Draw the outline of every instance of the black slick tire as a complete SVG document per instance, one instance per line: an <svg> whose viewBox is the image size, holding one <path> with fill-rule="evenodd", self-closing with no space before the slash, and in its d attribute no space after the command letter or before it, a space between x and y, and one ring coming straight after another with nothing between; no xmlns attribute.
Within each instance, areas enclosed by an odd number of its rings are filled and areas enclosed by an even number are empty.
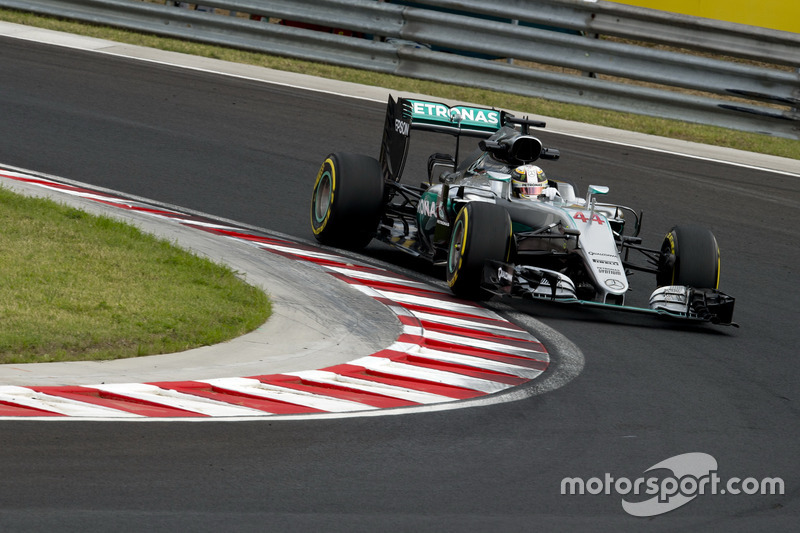
<svg viewBox="0 0 800 533"><path fill-rule="evenodd" d="M680 285L700 289L718 289L720 273L720 254L718 245L715 237L711 231L701 226L688 225L690 226L675 226L666 235L661 248L662 259L657 276L657 286Z"/></svg>
<svg viewBox="0 0 800 533"><path fill-rule="evenodd" d="M484 263L488 260L504 262L508 260L511 248L512 230L511 221L507 211L499 205L481 202L472 202L465 205L458 214L453 224L448 252L447 271L447 282L454 294L462 298L471 299L480 299L490 296L487 292L481 290L480 286L483 276Z"/></svg>
<svg viewBox="0 0 800 533"><path fill-rule="evenodd" d="M383 210L383 180L380 165L377 159L358 154L340 152L331 154L324 161L315 180L311 202L310 216L311 228L316 240L322 244L354 250L362 249L369 243L376 231Z"/></svg>

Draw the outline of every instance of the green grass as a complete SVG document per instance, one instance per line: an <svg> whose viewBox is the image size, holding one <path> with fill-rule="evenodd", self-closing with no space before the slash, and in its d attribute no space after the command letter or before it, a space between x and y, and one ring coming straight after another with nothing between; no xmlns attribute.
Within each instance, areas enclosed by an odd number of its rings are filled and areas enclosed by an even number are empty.
<svg viewBox="0 0 800 533"><path fill-rule="evenodd" d="M13 363L109 359L175 352L221 342L253 330L266 321L271 311L270 303L264 292L244 282L229 268L192 254L129 225L108 217L100 217L44 199L24 197L0 188L0 363Z"/></svg>
<svg viewBox="0 0 800 533"><path fill-rule="evenodd" d="M800 159L800 141L773 137L767 135L741 132L723 128L616 112L491 91L417 80L372 72L296 60L123 30L9 10L0 9L0 20L100 38L119 42L249 64L286 71L299 72L315 76L417 93L528 113L605 126L626 130L767 154Z"/></svg>

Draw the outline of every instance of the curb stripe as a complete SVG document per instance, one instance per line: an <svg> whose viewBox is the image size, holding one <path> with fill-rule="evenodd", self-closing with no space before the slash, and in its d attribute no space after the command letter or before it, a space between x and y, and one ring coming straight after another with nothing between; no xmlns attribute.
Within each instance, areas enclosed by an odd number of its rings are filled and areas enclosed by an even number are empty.
<svg viewBox="0 0 800 533"><path fill-rule="evenodd" d="M171 382L158 383L160 387L173 389L187 394L191 394L218 401L239 405L260 411L264 414L286 414L321 413L325 411L294 403L289 403L284 401L251 395L243 392L225 390L213 384L193 381Z"/></svg>
<svg viewBox="0 0 800 533"><path fill-rule="evenodd" d="M0 387L0 399L5 402L47 413L67 416L84 417L113 416L117 417L136 416L129 413L125 413L107 406L99 406L70 398L43 393L31 388L12 386Z"/></svg>
<svg viewBox="0 0 800 533"><path fill-rule="evenodd" d="M428 308L454 312L487 318L492 318L496 316L493 312L465 301L461 301L454 299L445 298L425 297L393 291L383 291L377 290L376 292L386 299L402 304L406 303ZM360 285L354 285L357 289Z"/></svg>
<svg viewBox="0 0 800 533"><path fill-rule="evenodd" d="M205 380L205 382L223 389L285 402L312 408L327 412L343 412L374 409L374 407L358 402L318 395L289 388L272 385L254 378L218 378Z"/></svg>
<svg viewBox="0 0 800 533"><path fill-rule="evenodd" d="M178 391L146 383L138 384L107 384L91 386L93 388L105 392L139 400L154 405L158 405L178 411L184 411L192 414L206 416L251 416L262 415L263 413L255 410L230 404L191 395Z"/></svg>
<svg viewBox="0 0 800 533"><path fill-rule="evenodd" d="M523 333L529 337L533 338L528 332L509 322L495 315L490 316L473 314L466 312L435 308L411 303L395 301L384 298L388 305L400 306L410 312L415 313L420 312L448 318L468 320L476 323L480 323L496 327L501 326L510 329L515 329Z"/></svg>
<svg viewBox="0 0 800 533"><path fill-rule="evenodd" d="M358 379L424 392L443 397L452 400L473 398L482 394L475 390L458 386L434 382L428 379L417 378L409 376L399 376L395 374L384 372L378 369L348 363L327 368L326 370L344 377L354 377Z"/></svg>
<svg viewBox="0 0 800 533"><path fill-rule="evenodd" d="M470 324L468 328L466 324L456 324L445 320L433 321L425 319L418 319L425 331L434 331L441 334L455 335L460 337L477 338L513 345L517 344L524 345L526 349L530 349L532 342L519 336L512 337L498 333L476 328L474 324Z"/></svg>
<svg viewBox="0 0 800 533"><path fill-rule="evenodd" d="M311 370L298 372L291 374L305 380L322 384L331 384L342 385L367 392L405 400L413 404L439 403L451 399L438 394L413 390L409 388L355 378L329 371L321 370Z"/></svg>
<svg viewBox="0 0 800 533"><path fill-rule="evenodd" d="M329 382L316 382L297 375L289 374L276 374L278 375L260 376L255 377L261 382L274 385L278 384L288 389L360 403L374 407L383 408L407 406L415 405L418 403L380 393L354 388L343 383Z"/></svg>
<svg viewBox="0 0 800 533"><path fill-rule="evenodd" d="M440 334L434 331L430 331L426 330L424 334L415 338L409 335L402 335L398 340L401 342L412 342L430 346L450 347L455 350L459 350L462 346L467 350L481 350L488 353L495 352L524 357L533 358L541 352L530 347L519 347L504 343L498 343L486 341L482 338L476 338L462 337L454 335Z"/></svg>
<svg viewBox="0 0 800 533"><path fill-rule="evenodd" d="M414 342L410 344L421 347L420 348L452 353L457 353L474 357L477 360L486 359L495 361L506 362L523 367L543 370L548 365L548 361L525 357L505 352L501 352L461 345L457 345L428 339L418 343Z"/></svg>
<svg viewBox="0 0 800 533"><path fill-rule="evenodd" d="M363 366L368 369L394 374L400 377L408 377L428 380L443 384L469 389L487 394L504 390L508 384L498 380L487 380L483 376L489 373L458 369L453 365L426 363L421 359L417 361L413 361L411 356L401 352L392 352L388 350L384 350L373 355L354 360L352 364Z"/></svg>
<svg viewBox="0 0 800 533"><path fill-rule="evenodd" d="M423 357L446 363L454 363L462 366L525 378L531 379L541 374L542 369L522 366L509 362L479 358L457 352L450 352L415 346L405 352L410 355Z"/></svg>

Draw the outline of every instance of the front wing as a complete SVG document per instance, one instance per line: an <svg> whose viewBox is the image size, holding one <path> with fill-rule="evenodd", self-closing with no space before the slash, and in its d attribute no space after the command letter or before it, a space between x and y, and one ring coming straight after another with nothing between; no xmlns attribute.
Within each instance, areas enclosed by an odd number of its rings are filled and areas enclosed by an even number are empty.
<svg viewBox="0 0 800 533"><path fill-rule="evenodd" d="M561 304L576 305L613 311L620 311L644 314L690 322L738 326L732 319L735 300L730 296L714 289L696 289L691 287L677 286L659 287L650 297L649 308L622 305L577 299L574 283L570 278L558 272L525 265L515 265L492 261L487 261L484 267L482 288L496 295L507 297L547 301Z"/></svg>

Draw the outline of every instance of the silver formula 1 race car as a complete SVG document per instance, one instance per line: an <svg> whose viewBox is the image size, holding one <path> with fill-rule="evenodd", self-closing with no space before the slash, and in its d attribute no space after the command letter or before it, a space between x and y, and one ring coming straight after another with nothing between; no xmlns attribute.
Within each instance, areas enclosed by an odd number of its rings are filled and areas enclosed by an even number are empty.
<svg viewBox="0 0 800 533"><path fill-rule="evenodd" d="M499 295L638 312L696 322L731 325L735 299L719 291L720 259L718 244L712 232L700 226L675 226L667 233L659 248L645 248L638 236L643 215L630 208L598 201L610 188L591 184L585 197L578 197L571 182L549 180L535 162L560 158L558 150L543 147L541 141L530 133L532 128L545 126L539 121L517 117L505 111L389 97L379 158L342 152L330 154L323 163L314 183L311 206L311 226L316 239L322 244L357 250L375 239L445 267L448 285L458 297L478 299ZM424 130L456 136L456 155L433 153L428 160L428 174L419 187L400 183L406 161L410 137L413 130ZM649 299L649 308L625 306L631 271L654 273L656 288ZM461 159L458 155L461 137L479 138L478 149Z"/></svg>

